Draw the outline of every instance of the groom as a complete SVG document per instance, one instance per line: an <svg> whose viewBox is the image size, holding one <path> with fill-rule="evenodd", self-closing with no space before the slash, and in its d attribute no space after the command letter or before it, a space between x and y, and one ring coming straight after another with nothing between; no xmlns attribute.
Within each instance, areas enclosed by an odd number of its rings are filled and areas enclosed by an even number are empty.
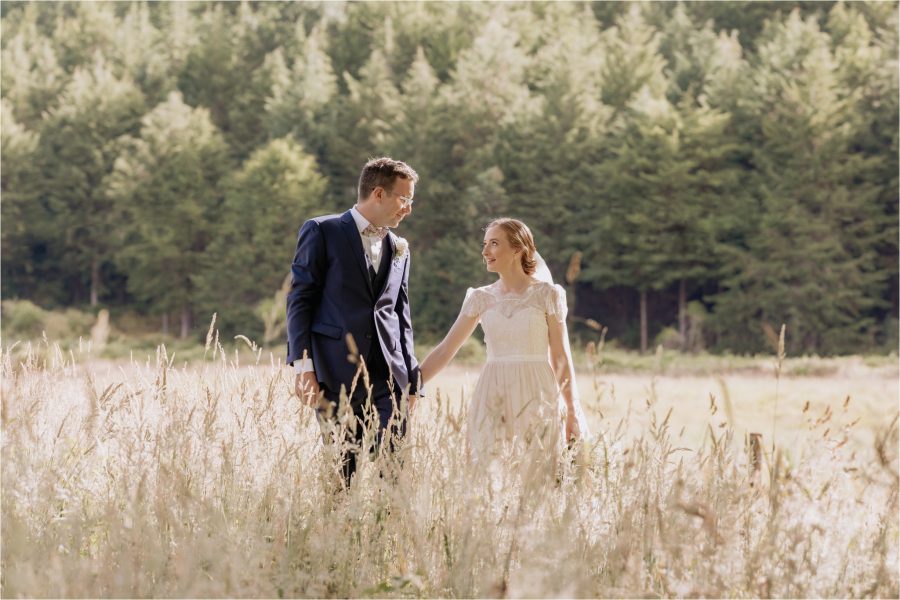
<svg viewBox="0 0 900 600"><path fill-rule="evenodd" d="M376 444L388 436L387 449L394 450L393 443L405 433L406 414L401 414L402 397L417 395L419 368L414 354L408 292L409 250L406 241L389 232L411 213L417 173L405 163L384 157L368 161L359 175L357 204L343 214L310 219L300 228L292 270L292 287L287 297L288 362L296 371L295 392L307 406L315 407L326 442L337 423L337 407L343 391L355 417L364 423L371 410L364 375L357 375L363 360L371 386L371 406L377 415ZM357 466L357 454L362 451L363 427L348 427L342 455L342 475L347 486Z"/></svg>

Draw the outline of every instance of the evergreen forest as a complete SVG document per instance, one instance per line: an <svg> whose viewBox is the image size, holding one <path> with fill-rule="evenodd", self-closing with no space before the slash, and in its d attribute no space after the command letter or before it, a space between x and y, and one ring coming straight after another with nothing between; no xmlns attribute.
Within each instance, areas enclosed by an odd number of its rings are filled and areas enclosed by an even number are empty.
<svg viewBox="0 0 900 600"><path fill-rule="evenodd" d="M491 281L479 257L484 225L495 216L514 216L531 225L540 251L568 295L572 336L584 340L601 332L621 347L647 350L664 343L684 350L744 353L767 351L782 324L787 325L787 352L830 355L898 349L898 2L765 2L2 2L2 299L26 299L42 307L137 315L153 328L201 341L215 312L222 332L278 345L283 293L299 227L309 217L347 210L355 201L358 173L368 158L385 155L406 161L420 174L413 213L396 230L412 247L410 291L417 342L436 343L454 320L467 289Z"/></svg>

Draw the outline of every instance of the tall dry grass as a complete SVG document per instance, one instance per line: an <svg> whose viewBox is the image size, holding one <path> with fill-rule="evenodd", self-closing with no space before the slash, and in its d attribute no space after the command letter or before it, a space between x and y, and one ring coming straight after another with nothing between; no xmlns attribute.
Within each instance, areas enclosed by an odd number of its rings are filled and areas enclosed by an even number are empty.
<svg viewBox="0 0 900 600"><path fill-rule="evenodd" d="M633 409L650 423L638 436L629 435L628 417L597 437L591 447L548 476L544 455L512 455L490 470L472 466L465 457L465 398L433 397L419 407L396 478L379 478L380 462L366 463L350 490L335 494L333 472L312 414L291 397L292 373L277 363L246 365L216 350L206 363L179 366L163 349L142 364L93 363L88 352L64 354L47 343L2 355L2 596L59 597L525 596L898 597L898 419L887 417L870 451L849 450L839 409L812 420L797 451L761 444L760 469L754 471L750 445L714 419L720 400L709 398L708 432L700 448L679 447L667 414L657 414L652 399Z"/></svg>

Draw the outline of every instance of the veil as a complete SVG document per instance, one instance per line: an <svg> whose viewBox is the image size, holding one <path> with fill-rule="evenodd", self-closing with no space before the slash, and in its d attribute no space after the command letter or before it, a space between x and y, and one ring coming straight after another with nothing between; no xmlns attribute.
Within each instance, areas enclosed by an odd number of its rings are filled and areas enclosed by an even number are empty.
<svg viewBox="0 0 900 600"><path fill-rule="evenodd" d="M578 432L578 436L579 440L584 441L590 434L587 423L580 400L577 383L576 384L574 363L569 340L568 330L564 318L563 325L563 343L569 366L569 385L571 392ZM536 269L533 277L540 281L555 285L552 274L539 252L535 252Z"/></svg>

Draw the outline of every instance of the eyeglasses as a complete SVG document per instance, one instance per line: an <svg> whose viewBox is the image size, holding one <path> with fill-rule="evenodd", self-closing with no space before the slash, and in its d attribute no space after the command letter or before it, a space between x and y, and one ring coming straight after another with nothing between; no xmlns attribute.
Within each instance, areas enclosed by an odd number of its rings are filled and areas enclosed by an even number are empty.
<svg viewBox="0 0 900 600"><path fill-rule="evenodd" d="M414 199L411 197L404 196L396 193L392 191L387 190L387 188L383 188L386 193L390 195L396 194L401 201L401 208L405 210L412 207L414 203Z"/></svg>

